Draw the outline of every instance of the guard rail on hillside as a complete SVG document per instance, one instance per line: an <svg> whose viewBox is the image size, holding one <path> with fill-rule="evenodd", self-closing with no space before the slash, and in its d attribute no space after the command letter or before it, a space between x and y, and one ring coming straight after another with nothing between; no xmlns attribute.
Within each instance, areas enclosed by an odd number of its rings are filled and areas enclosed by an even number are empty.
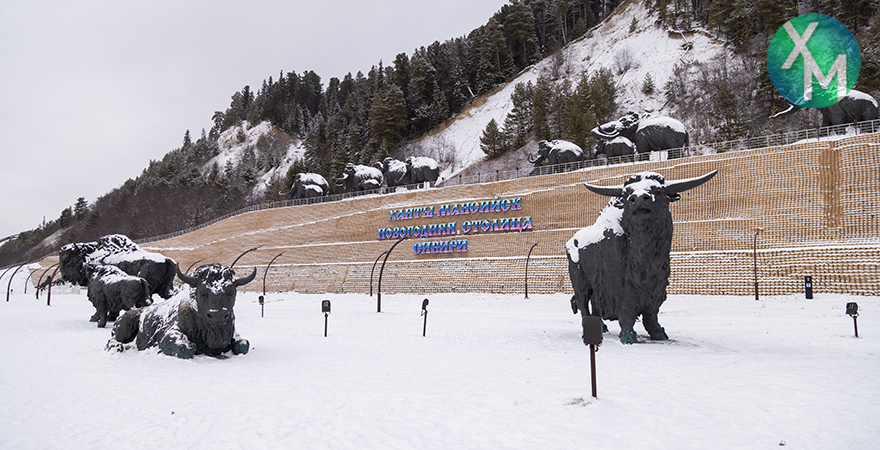
<svg viewBox="0 0 880 450"><path fill-rule="evenodd" d="M747 150L779 146L837 135L863 134L880 132L880 119L853 124L827 127L727 141L708 143L699 143L686 148L673 149L666 151L669 158L683 158L705 154ZM423 184L325 196L325 197L260 203L221 216L204 223L179 231L158 236L135 240L140 245L176 237L211 225L234 216L258 210L336 201L367 195L379 195L397 192L401 190L423 189L431 186ZM600 159L550 166L543 166L531 171L520 170L500 171L493 173L480 173L470 176L455 176L438 184L442 186L466 185L508 180L529 176L565 172L613 164L632 162L632 157L615 157L608 160ZM648 155L639 155L639 161L649 161ZM36 260L38 261L57 252L51 252Z"/></svg>
<svg viewBox="0 0 880 450"><path fill-rule="evenodd" d="M848 135L880 132L880 119L854 124L826 127L727 141L696 144L686 148L671 149L666 152L667 157L671 159L688 157L712 153L721 153L779 146L837 135ZM135 240L138 245L173 238L200 229L237 215L259 210L328 202L369 195L380 195L407 190L430 188L430 184L420 184L333 195L315 198L269 202L265 202L247 207L184 230L159 236ZM438 183L439 186L467 185L508 180L530 176L573 171L593 167L601 167L606 165L633 162L633 157L615 157L607 159L596 159L564 164L540 167L531 171L520 170L500 171L493 173L480 173L470 176L456 176ZM635 155L636 162L652 160L650 155ZM652 157L658 157L657 151Z"/></svg>

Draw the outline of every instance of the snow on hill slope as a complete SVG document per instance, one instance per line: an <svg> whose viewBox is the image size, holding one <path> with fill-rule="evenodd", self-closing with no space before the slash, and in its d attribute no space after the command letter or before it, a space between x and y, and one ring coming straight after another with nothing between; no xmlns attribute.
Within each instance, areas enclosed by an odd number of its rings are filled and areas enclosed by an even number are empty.
<svg viewBox="0 0 880 450"><path fill-rule="evenodd" d="M640 2L625 2L613 14L582 37L561 50L563 63L559 68L560 82L567 77L575 85L583 73L591 74L603 67L613 70L617 81L619 111L628 111L662 113L665 100L659 89L672 77L674 64L679 61L705 62L731 51L725 48L724 43L702 30L684 34L655 26L658 17ZM432 148L453 148L455 153L452 164L442 169L441 178L447 179L470 166L485 160L486 156L480 148L480 137L487 124L493 119L500 125L513 107L511 97L517 83L536 82L540 76L551 76L558 59L552 55L520 73L517 77L493 93L479 99L469 108L453 119L445 129L424 139L413 147ZM651 75L658 92L648 97L640 91L647 74ZM618 61L630 57L633 65L622 75L617 69ZM634 32L629 31L634 18L637 23Z"/></svg>
<svg viewBox="0 0 880 450"><path fill-rule="evenodd" d="M486 156L480 148L480 138L487 124L494 119L500 126L513 107L511 97L517 83L536 82L540 76L550 76L556 71L558 83L568 78L575 86L583 74L591 74L604 67L613 70L617 84L619 112L630 110L642 113L666 113L661 88L673 75L673 67L678 62L706 62L726 53L732 58L733 54L723 43L704 30L682 33L655 25L658 17L640 2L631 1L622 3L613 14L582 37L561 50L562 58L552 55L522 71L516 78L477 99L439 131L409 146L403 153L431 156L441 161L441 179L447 179L473 166L481 164L483 173L516 169L530 170L531 166L526 160L526 151L536 151L533 144L517 153L513 152L486 163ZM242 126L232 128L222 133L218 141L221 152L202 167L206 174L215 162L222 171L229 160L236 166L247 148L255 148L260 136L281 133L267 121L253 126L244 121ZM281 165L262 174L250 197L255 198L264 192L274 177L283 177L294 160L303 157L305 150L301 140L292 137ZM657 89L654 95L642 94L642 84L649 73ZM632 61L626 71L617 70L623 60ZM634 19L636 24L635 29L629 32Z"/></svg>
<svg viewBox="0 0 880 450"><path fill-rule="evenodd" d="M244 120L241 125L232 127L223 132L218 139L219 154L212 158L202 166L202 173L207 174L215 163L221 171L231 162L232 166L237 166L247 149L253 149L258 152L258 142L262 136L271 136L283 133L266 120L253 126ZM289 168L296 159L300 159L304 156L305 150L302 140L290 136L284 157L282 156L280 165L269 170L262 174L250 197L254 198L263 193L274 178L285 176Z"/></svg>

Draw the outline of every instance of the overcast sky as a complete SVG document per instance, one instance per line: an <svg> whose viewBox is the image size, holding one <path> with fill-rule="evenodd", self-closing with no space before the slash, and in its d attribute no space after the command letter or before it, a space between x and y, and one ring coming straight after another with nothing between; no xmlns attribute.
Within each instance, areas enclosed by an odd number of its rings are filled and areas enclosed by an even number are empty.
<svg viewBox="0 0 880 450"><path fill-rule="evenodd" d="M258 0L249 2L218 0L86 0L34 1L0 0L0 238L37 227L45 220L57 219L61 211L83 196L90 202L139 174L150 162L181 146L186 129L195 137L210 129L213 112L228 108L232 94L249 84L254 92L270 76L277 81L279 72L315 70L325 87L330 78L367 71L381 60L388 66L399 52L412 55L414 48L464 35L484 23L507 2L503 0Z"/></svg>

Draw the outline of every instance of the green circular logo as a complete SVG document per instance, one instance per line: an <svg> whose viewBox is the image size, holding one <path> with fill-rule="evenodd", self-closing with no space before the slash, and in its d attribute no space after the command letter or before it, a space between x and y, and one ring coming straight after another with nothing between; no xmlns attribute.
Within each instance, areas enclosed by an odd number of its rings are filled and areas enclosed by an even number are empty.
<svg viewBox="0 0 880 450"><path fill-rule="evenodd" d="M835 19L821 14L807 14L792 19L781 27L775 34L770 43L767 56L767 69L773 85L782 96L791 103L801 107L816 108L830 106L848 94L854 87L860 70L861 58L858 45L852 33L841 23Z"/></svg>

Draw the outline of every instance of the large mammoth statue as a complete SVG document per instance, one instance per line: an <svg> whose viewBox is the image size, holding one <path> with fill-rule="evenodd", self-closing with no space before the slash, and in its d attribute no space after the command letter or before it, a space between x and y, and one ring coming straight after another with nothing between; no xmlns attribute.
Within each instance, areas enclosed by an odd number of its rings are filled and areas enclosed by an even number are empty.
<svg viewBox="0 0 880 450"><path fill-rule="evenodd" d="M379 189L384 181L383 173L378 168L362 165L356 165L353 163L348 163L343 170L343 176L339 178L333 178L335 184L339 187L344 187L345 192L352 191L366 191Z"/></svg>
<svg viewBox="0 0 880 450"><path fill-rule="evenodd" d="M528 161L536 166L532 173L536 173L538 169L545 161L551 166L582 161L584 158L583 151L577 144L562 140L556 140L550 141L542 140L537 143L539 148L537 154L529 155Z"/></svg>
<svg viewBox="0 0 880 450"><path fill-rule="evenodd" d="M647 154L653 151L660 151L686 148L689 143L689 137L686 127L678 120L663 116L654 116L640 117L637 113L629 112L618 120L606 123L591 130L591 134L600 141L609 141L619 136L627 137L633 143L637 152L641 154ZM668 156L672 158L680 155L678 151Z"/></svg>
<svg viewBox="0 0 880 450"><path fill-rule="evenodd" d="M850 93L836 103L832 105L818 109L823 117L821 127L850 124L858 122L869 121L878 119L878 102L870 95L860 91L855 90L851 90ZM770 117L771 119L786 117L802 109L800 106L792 105L789 108Z"/></svg>
<svg viewBox="0 0 880 450"><path fill-rule="evenodd" d="M435 183L439 177L439 168L437 163L434 159L426 157L417 157L411 156L406 159L406 165L409 175L411 183L415 184L427 182Z"/></svg>
<svg viewBox="0 0 880 450"><path fill-rule="evenodd" d="M329 194L329 184L325 178L319 174L315 173L299 173L295 175L293 182L289 191L280 193L278 195L288 196L292 199L312 198L326 196Z"/></svg>
<svg viewBox="0 0 880 450"><path fill-rule="evenodd" d="M402 161L390 157L386 157L383 161L376 163L376 166L383 174L388 187L404 186L411 184L410 175L408 169L407 164Z"/></svg>

